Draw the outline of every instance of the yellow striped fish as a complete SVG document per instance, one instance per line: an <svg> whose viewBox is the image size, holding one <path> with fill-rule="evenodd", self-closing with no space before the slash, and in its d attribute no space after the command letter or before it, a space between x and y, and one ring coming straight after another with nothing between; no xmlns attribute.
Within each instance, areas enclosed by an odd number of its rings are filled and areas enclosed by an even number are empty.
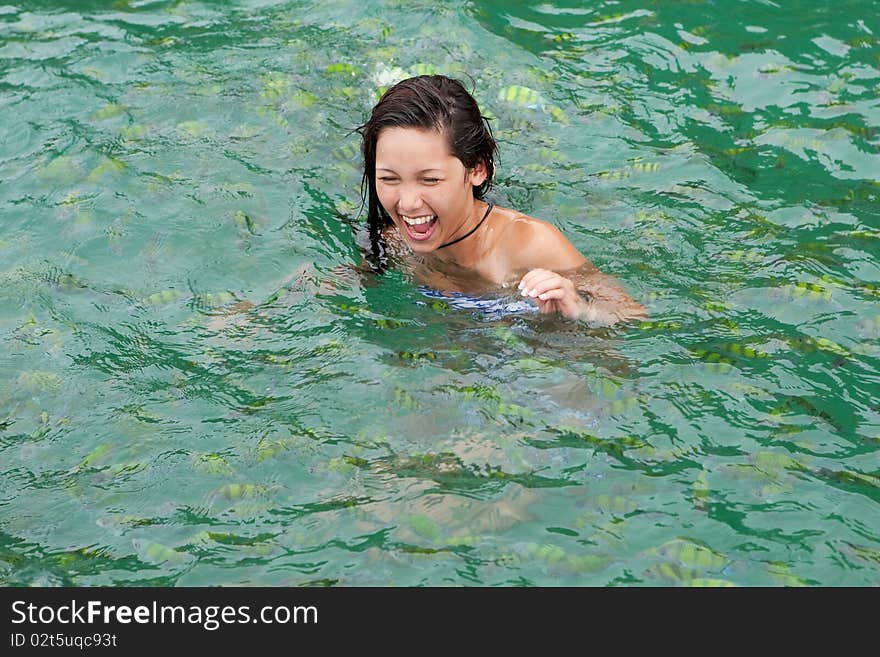
<svg viewBox="0 0 880 657"><path fill-rule="evenodd" d="M498 99L505 102L517 105L535 109L539 108L542 103L541 95L536 91L527 87L518 85L511 85L503 89L499 92Z"/></svg>

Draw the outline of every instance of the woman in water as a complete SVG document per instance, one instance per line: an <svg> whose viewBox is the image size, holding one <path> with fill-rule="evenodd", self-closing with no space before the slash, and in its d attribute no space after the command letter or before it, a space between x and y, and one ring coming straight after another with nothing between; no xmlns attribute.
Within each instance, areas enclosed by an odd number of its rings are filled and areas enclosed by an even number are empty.
<svg viewBox="0 0 880 657"><path fill-rule="evenodd" d="M367 211L373 255L381 260L394 254L418 281L438 290L483 294L516 285L520 295L535 302L540 313L552 313L602 326L647 316L644 306L634 301L614 279L601 273L553 225L483 200L493 180L496 144L486 119L481 115L476 102L459 81L437 74L406 79L389 88L375 106L368 121L360 128L364 166L362 192Z"/></svg>

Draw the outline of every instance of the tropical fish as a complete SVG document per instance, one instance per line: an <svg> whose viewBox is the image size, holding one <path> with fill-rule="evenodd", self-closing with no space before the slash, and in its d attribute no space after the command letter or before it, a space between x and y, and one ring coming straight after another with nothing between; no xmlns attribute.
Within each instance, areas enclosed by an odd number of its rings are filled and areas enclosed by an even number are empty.
<svg viewBox="0 0 880 657"><path fill-rule="evenodd" d="M606 180L623 180L629 178L631 175L631 171L628 169L621 169L623 170L602 171L594 175L601 179Z"/></svg>
<svg viewBox="0 0 880 657"><path fill-rule="evenodd" d="M411 67L410 71L414 76L431 75L435 75L440 72L438 68L432 64L418 63Z"/></svg>
<svg viewBox="0 0 880 657"><path fill-rule="evenodd" d="M576 428L566 427L559 427L555 432L560 434L565 438L572 438L577 440L581 440L590 445L615 457L620 458L624 455L625 450L636 449L640 449L650 446L647 442L637 437L626 435L613 438L600 438L582 431Z"/></svg>
<svg viewBox="0 0 880 657"><path fill-rule="evenodd" d="M724 117L729 117L740 116L746 113L741 106L733 104L717 104L713 103L706 106L706 110L712 114Z"/></svg>
<svg viewBox="0 0 880 657"><path fill-rule="evenodd" d="M540 94L536 91L527 87L516 85L512 85L502 89L498 95L498 100L507 102L513 104L536 109L540 107L542 102Z"/></svg>
<svg viewBox="0 0 880 657"><path fill-rule="evenodd" d="M400 81L409 77L409 73L405 70L397 66L388 66L381 63L371 77L372 82L376 85L379 98L388 88Z"/></svg>
<svg viewBox="0 0 880 657"><path fill-rule="evenodd" d="M204 293L196 294L193 298L193 303L197 308L204 309L224 306L238 299L232 292L225 291L213 293Z"/></svg>
<svg viewBox="0 0 880 657"><path fill-rule="evenodd" d="M852 238L870 240L875 240L880 238L880 231L874 230L850 230L852 231L847 231L843 234L848 237Z"/></svg>
<svg viewBox="0 0 880 657"><path fill-rule="evenodd" d="M866 282L859 282L855 287L859 290L870 296L880 296L880 285L872 283Z"/></svg>
<svg viewBox="0 0 880 657"><path fill-rule="evenodd" d="M554 564L563 560L567 556L565 549L553 544L544 544L528 543L525 547L526 554L534 559L545 562L549 564Z"/></svg>
<svg viewBox="0 0 880 657"><path fill-rule="evenodd" d="M534 414L530 410L520 405L508 403L498 403L494 410L497 414L509 420L514 420L521 421L534 416Z"/></svg>
<svg viewBox="0 0 880 657"><path fill-rule="evenodd" d="M37 174L39 178L63 182L68 182L80 176L80 167L76 160L70 156L60 155L38 170Z"/></svg>
<svg viewBox="0 0 880 657"><path fill-rule="evenodd" d="M127 108L121 105L110 103L97 110L93 115L93 118L97 120L103 120L115 118L127 112Z"/></svg>
<svg viewBox="0 0 880 657"><path fill-rule="evenodd" d="M743 357L753 359L766 359L770 357L770 355L743 344L737 343L729 343L720 346L720 348L730 353Z"/></svg>
<svg viewBox="0 0 880 657"><path fill-rule="evenodd" d="M244 483L234 483L223 486L212 494L212 498L221 497L231 501L260 497L264 497L270 493L273 487L264 484Z"/></svg>
<svg viewBox="0 0 880 657"><path fill-rule="evenodd" d="M647 293L643 296L646 301L652 302L667 298L672 294L667 291L653 291Z"/></svg>
<svg viewBox="0 0 880 657"><path fill-rule="evenodd" d="M347 63L333 63L324 68L324 72L328 74L337 74L354 77L358 74L359 70L357 67Z"/></svg>
<svg viewBox="0 0 880 657"><path fill-rule="evenodd" d="M637 327L642 330L676 330L682 327L682 323L675 321L657 320L655 321L643 321L638 324Z"/></svg>
<svg viewBox="0 0 880 657"><path fill-rule="evenodd" d="M93 467L102 461L113 450L113 445L109 443L102 443L95 448L82 460L78 466L78 469L90 468Z"/></svg>
<svg viewBox="0 0 880 657"><path fill-rule="evenodd" d="M867 474L850 470L833 470L821 468L816 471L816 474L840 483L861 486L866 486L874 488L880 488L880 476L871 474Z"/></svg>
<svg viewBox="0 0 880 657"><path fill-rule="evenodd" d="M108 156L104 156L90 173L86 181L93 182L97 180L106 173L119 173L126 170L128 165L120 159Z"/></svg>
<svg viewBox="0 0 880 657"><path fill-rule="evenodd" d="M555 121L567 125L569 124L569 120L566 114L562 109L555 105L547 105L545 108L546 113Z"/></svg>
<svg viewBox="0 0 880 657"><path fill-rule="evenodd" d="M46 555L51 560L58 566L70 571L75 571L80 569L84 566L84 562L104 557L106 556L107 548L94 546L88 546L73 550Z"/></svg>
<svg viewBox="0 0 880 657"><path fill-rule="evenodd" d="M17 378L17 384L31 391L43 392L56 390L62 387L63 383L63 379L57 374L53 372L40 370L32 370L30 371L21 372Z"/></svg>
<svg viewBox="0 0 880 657"><path fill-rule="evenodd" d="M362 157L360 143L348 142L333 151L333 156L340 161L347 162L358 161Z"/></svg>
<svg viewBox="0 0 880 657"><path fill-rule="evenodd" d="M870 547L857 545L844 541L844 543L848 548L852 550L853 554L859 558L872 563L880 565L880 549Z"/></svg>
<svg viewBox="0 0 880 657"><path fill-rule="evenodd" d="M172 303L186 296L183 292L175 289L170 289L155 293L140 299L140 303L147 306L158 306Z"/></svg>
<svg viewBox="0 0 880 657"><path fill-rule="evenodd" d="M798 281L793 284L785 285L781 289L786 295L795 298L804 298L829 300L833 297L831 290L819 284L801 281Z"/></svg>
<svg viewBox="0 0 880 657"><path fill-rule="evenodd" d="M479 536L467 535L457 535L446 538L442 542L443 544L454 547L463 546L471 546L476 544L481 540Z"/></svg>
<svg viewBox="0 0 880 657"><path fill-rule="evenodd" d="M880 41L877 36L873 35L862 34L849 38L846 42L846 44L854 48L859 48L864 47L869 48L878 44Z"/></svg>
<svg viewBox="0 0 880 657"><path fill-rule="evenodd" d="M639 402L639 396L629 396L621 399L615 399L605 406L605 410L611 415L621 415L638 406Z"/></svg>
<svg viewBox="0 0 880 657"><path fill-rule="evenodd" d="M435 352L431 351L418 352L404 351L398 352L398 357L405 360L419 361L426 360L435 360L439 357Z"/></svg>
<svg viewBox="0 0 880 657"><path fill-rule="evenodd" d="M357 464L349 458L342 456L344 457L334 457L327 462L327 470L345 475L352 475L358 471L359 469Z"/></svg>
<svg viewBox="0 0 880 657"><path fill-rule="evenodd" d="M157 37L146 40L144 45L151 46L156 46L163 47L176 45L182 42L181 37L171 36L166 36L164 37Z"/></svg>
<svg viewBox="0 0 880 657"><path fill-rule="evenodd" d="M732 319L725 317L721 317L716 319L714 325L718 327L724 327L728 329L731 333L739 334L741 332L737 323Z"/></svg>
<svg viewBox="0 0 880 657"><path fill-rule="evenodd" d="M694 508L705 511L708 507L710 496L710 490L706 470L702 469L700 473L697 477L692 486L692 496Z"/></svg>
<svg viewBox="0 0 880 657"><path fill-rule="evenodd" d="M744 147L735 147L722 150L725 155L732 157L748 152L753 152L758 148L755 146L746 146Z"/></svg>
<svg viewBox="0 0 880 657"><path fill-rule="evenodd" d="M306 109L311 107L317 103L319 99L317 95L304 89L298 89L291 94L288 101L283 105L287 109Z"/></svg>
<svg viewBox="0 0 880 657"><path fill-rule="evenodd" d="M258 235L256 228L256 224L253 218L245 212L239 210L235 212L234 221L239 228L245 230L252 235Z"/></svg>
<svg viewBox="0 0 880 657"><path fill-rule="evenodd" d="M687 586L696 587L736 587L737 585L725 579L709 578L695 578L687 582Z"/></svg>
<svg viewBox="0 0 880 657"><path fill-rule="evenodd" d="M122 535L127 529L152 526L161 524L161 520L128 514L110 514L112 515L102 516L96 521L96 525L104 529L110 530L117 535Z"/></svg>
<svg viewBox="0 0 880 657"><path fill-rule="evenodd" d="M648 576L657 576L680 583L687 585L694 580L702 577L703 573L701 570L687 567L677 564L666 562L661 562L650 567L645 571Z"/></svg>
<svg viewBox="0 0 880 657"><path fill-rule="evenodd" d="M409 326L409 324L400 320L384 318L372 320L373 324L378 328L383 329L396 329L404 327Z"/></svg>
<svg viewBox="0 0 880 657"><path fill-rule="evenodd" d="M195 455L193 466L195 470L207 474L233 475L234 471L227 461L222 455L214 453Z"/></svg>
<svg viewBox="0 0 880 657"><path fill-rule="evenodd" d="M533 162L528 164L523 167L528 171L535 173L542 174L550 176L556 173L555 169L547 165L537 162ZM555 183L542 183L548 185L555 185Z"/></svg>
<svg viewBox="0 0 880 657"><path fill-rule="evenodd" d="M820 337L816 338L809 336L799 336L797 337L785 337L784 339L794 348L807 353L811 353L817 351L826 351L848 359L852 355L847 349L829 339Z"/></svg>
<svg viewBox="0 0 880 657"><path fill-rule="evenodd" d="M291 449L296 446L296 441L291 438L284 438L271 440L266 436L262 436L255 447L255 455L257 462L264 461L273 458L286 451Z"/></svg>
<svg viewBox="0 0 880 657"><path fill-rule="evenodd" d="M728 559L710 548L690 540L678 538L667 542L657 548L650 549L647 554L658 555L669 561L677 563L685 567L696 570L720 570L728 564Z"/></svg>
<svg viewBox="0 0 880 657"><path fill-rule="evenodd" d="M37 441L41 440L50 433L51 429L49 422L49 416L46 411L42 411L40 414L38 427L28 436L33 441ZM13 424L14 420L7 419L0 422L0 431L4 430Z"/></svg>
<svg viewBox="0 0 880 657"><path fill-rule="evenodd" d="M619 495L600 494L595 498L594 503L597 509L604 513L619 516L625 515L634 512L639 508L639 504L633 499Z"/></svg>
<svg viewBox="0 0 880 657"><path fill-rule="evenodd" d="M711 371L718 373L726 373L730 371L734 363L731 359L717 352L713 352L702 348L691 348L690 350L696 357L705 362L706 367Z"/></svg>
<svg viewBox="0 0 880 657"><path fill-rule="evenodd" d="M659 163L644 162L638 159L631 165L628 165L627 168L639 173L654 173L658 171L660 167Z"/></svg>
<svg viewBox="0 0 880 657"><path fill-rule="evenodd" d="M250 546L261 543L274 539L274 535L270 533L262 533L252 536L242 536L237 534L226 532L218 532L204 531L198 535L210 540L218 544L234 546Z"/></svg>
<svg viewBox="0 0 880 657"><path fill-rule="evenodd" d="M776 475L783 470L788 470L803 471L807 469L805 465L791 456L780 452L762 450L754 453L749 459L754 465L756 469L765 474Z"/></svg>
<svg viewBox="0 0 880 657"><path fill-rule="evenodd" d="M284 73L269 73L261 76L262 88L259 96L264 100L276 100L285 96L289 85L289 79Z"/></svg>
<svg viewBox="0 0 880 657"><path fill-rule="evenodd" d="M420 405L416 398L405 388L397 386L394 391L394 403L398 408L415 409L419 407Z"/></svg>
<svg viewBox="0 0 880 657"><path fill-rule="evenodd" d="M730 309L731 305L725 302L713 300L709 300L704 302L702 307L707 310L711 312L723 312Z"/></svg>
<svg viewBox="0 0 880 657"><path fill-rule="evenodd" d="M770 577L783 586L790 587L802 587L810 585L808 581L792 573L788 565L781 562L768 562L767 566L767 570Z"/></svg>
<svg viewBox="0 0 880 657"><path fill-rule="evenodd" d="M62 273L58 268L52 268L45 277L46 282L54 286L60 290L67 293L77 292L88 288L88 283L72 274L66 273Z"/></svg>
<svg viewBox="0 0 880 657"><path fill-rule="evenodd" d="M770 414L774 416L781 416L787 414L795 414L799 412L804 412L815 417L818 417L828 422L833 426L837 427L838 425L834 418L828 413L819 409L809 400L805 396L796 395L783 398L782 402L771 409Z"/></svg>
<svg viewBox="0 0 880 657"><path fill-rule="evenodd" d="M736 250L725 251L719 254L726 259L733 262L752 263L758 262L764 258L764 255L759 251L755 249L749 250L738 249Z"/></svg>
<svg viewBox="0 0 880 657"><path fill-rule="evenodd" d="M613 561L612 557L605 555L567 555L559 565L562 569L578 573L589 573L598 572L604 569Z"/></svg>
<svg viewBox="0 0 880 657"><path fill-rule="evenodd" d="M620 380L607 376L602 375L596 372L588 372L586 375L588 385L593 392L604 397L614 397L618 395L622 388L622 383Z"/></svg>
<svg viewBox="0 0 880 657"><path fill-rule="evenodd" d="M313 348L311 352L311 356L318 356L343 352L346 350L346 345L336 338L327 340Z"/></svg>
<svg viewBox="0 0 880 657"><path fill-rule="evenodd" d="M218 189L233 197L252 197L256 192L256 187L250 183L242 181L233 181L229 182L225 182L219 185Z"/></svg>
<svg viewBox="0 0 880 657"><path fill-rule="evenodd" d="M146 562L157 565L166 564L175 565L179 565L190 562L195 558L192 555L167 546L161 543L145 539L140 539L136 538L131 541L139 556Z"/></svg>
<svg viewBox="0 0 880 657"><path fill-rule="evenodd" d="M419 535L432 541L438 539L441 533L439 526L432 519L425 515L421 514L410 514L402 518L403 522L411 528Z"/></svg>
<svg viewBox="0 0 880 657"><path fill-rule="evenodd" d="M209 128L205 123L198 121L185 121L177 124L176 129L181 132L196 138L203 136L208 132Z"/></svg>

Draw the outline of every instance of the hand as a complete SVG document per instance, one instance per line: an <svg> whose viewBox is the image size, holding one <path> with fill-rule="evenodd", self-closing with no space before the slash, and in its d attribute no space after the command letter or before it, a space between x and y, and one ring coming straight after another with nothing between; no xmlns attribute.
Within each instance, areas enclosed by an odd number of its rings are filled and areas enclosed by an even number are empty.
<svg viewBox="0 0 880 657"><path fill-rule="evenodd" d="M578 293L573 282L569 279L555 272L544 269L533 269L523 276L518 286L523 296L536 299L540 313L549 313L558 312L568 318L576 319L584 315L586 309L586 303Z"/></svg>

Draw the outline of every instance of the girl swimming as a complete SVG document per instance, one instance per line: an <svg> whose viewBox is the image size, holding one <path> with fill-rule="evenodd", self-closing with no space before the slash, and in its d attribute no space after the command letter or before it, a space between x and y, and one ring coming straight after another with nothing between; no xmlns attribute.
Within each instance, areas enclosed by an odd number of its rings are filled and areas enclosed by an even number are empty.
<svg viewBox="0 0 880 657"><path fill-rule="evenodd" d="M554 313L601 326L647 317L646 308L632 299L614 279L601 273L551 224L483 200L493 181L496 144L487 121L481 114L476 102L459 81L439 74L405 79L387 90L373 109L370 118L360 129L364 167L362 189L373 253L380 261L396 255L420 282L436 289L472 293L516 287L521 296L536 303L540 313Z"/></svg>

